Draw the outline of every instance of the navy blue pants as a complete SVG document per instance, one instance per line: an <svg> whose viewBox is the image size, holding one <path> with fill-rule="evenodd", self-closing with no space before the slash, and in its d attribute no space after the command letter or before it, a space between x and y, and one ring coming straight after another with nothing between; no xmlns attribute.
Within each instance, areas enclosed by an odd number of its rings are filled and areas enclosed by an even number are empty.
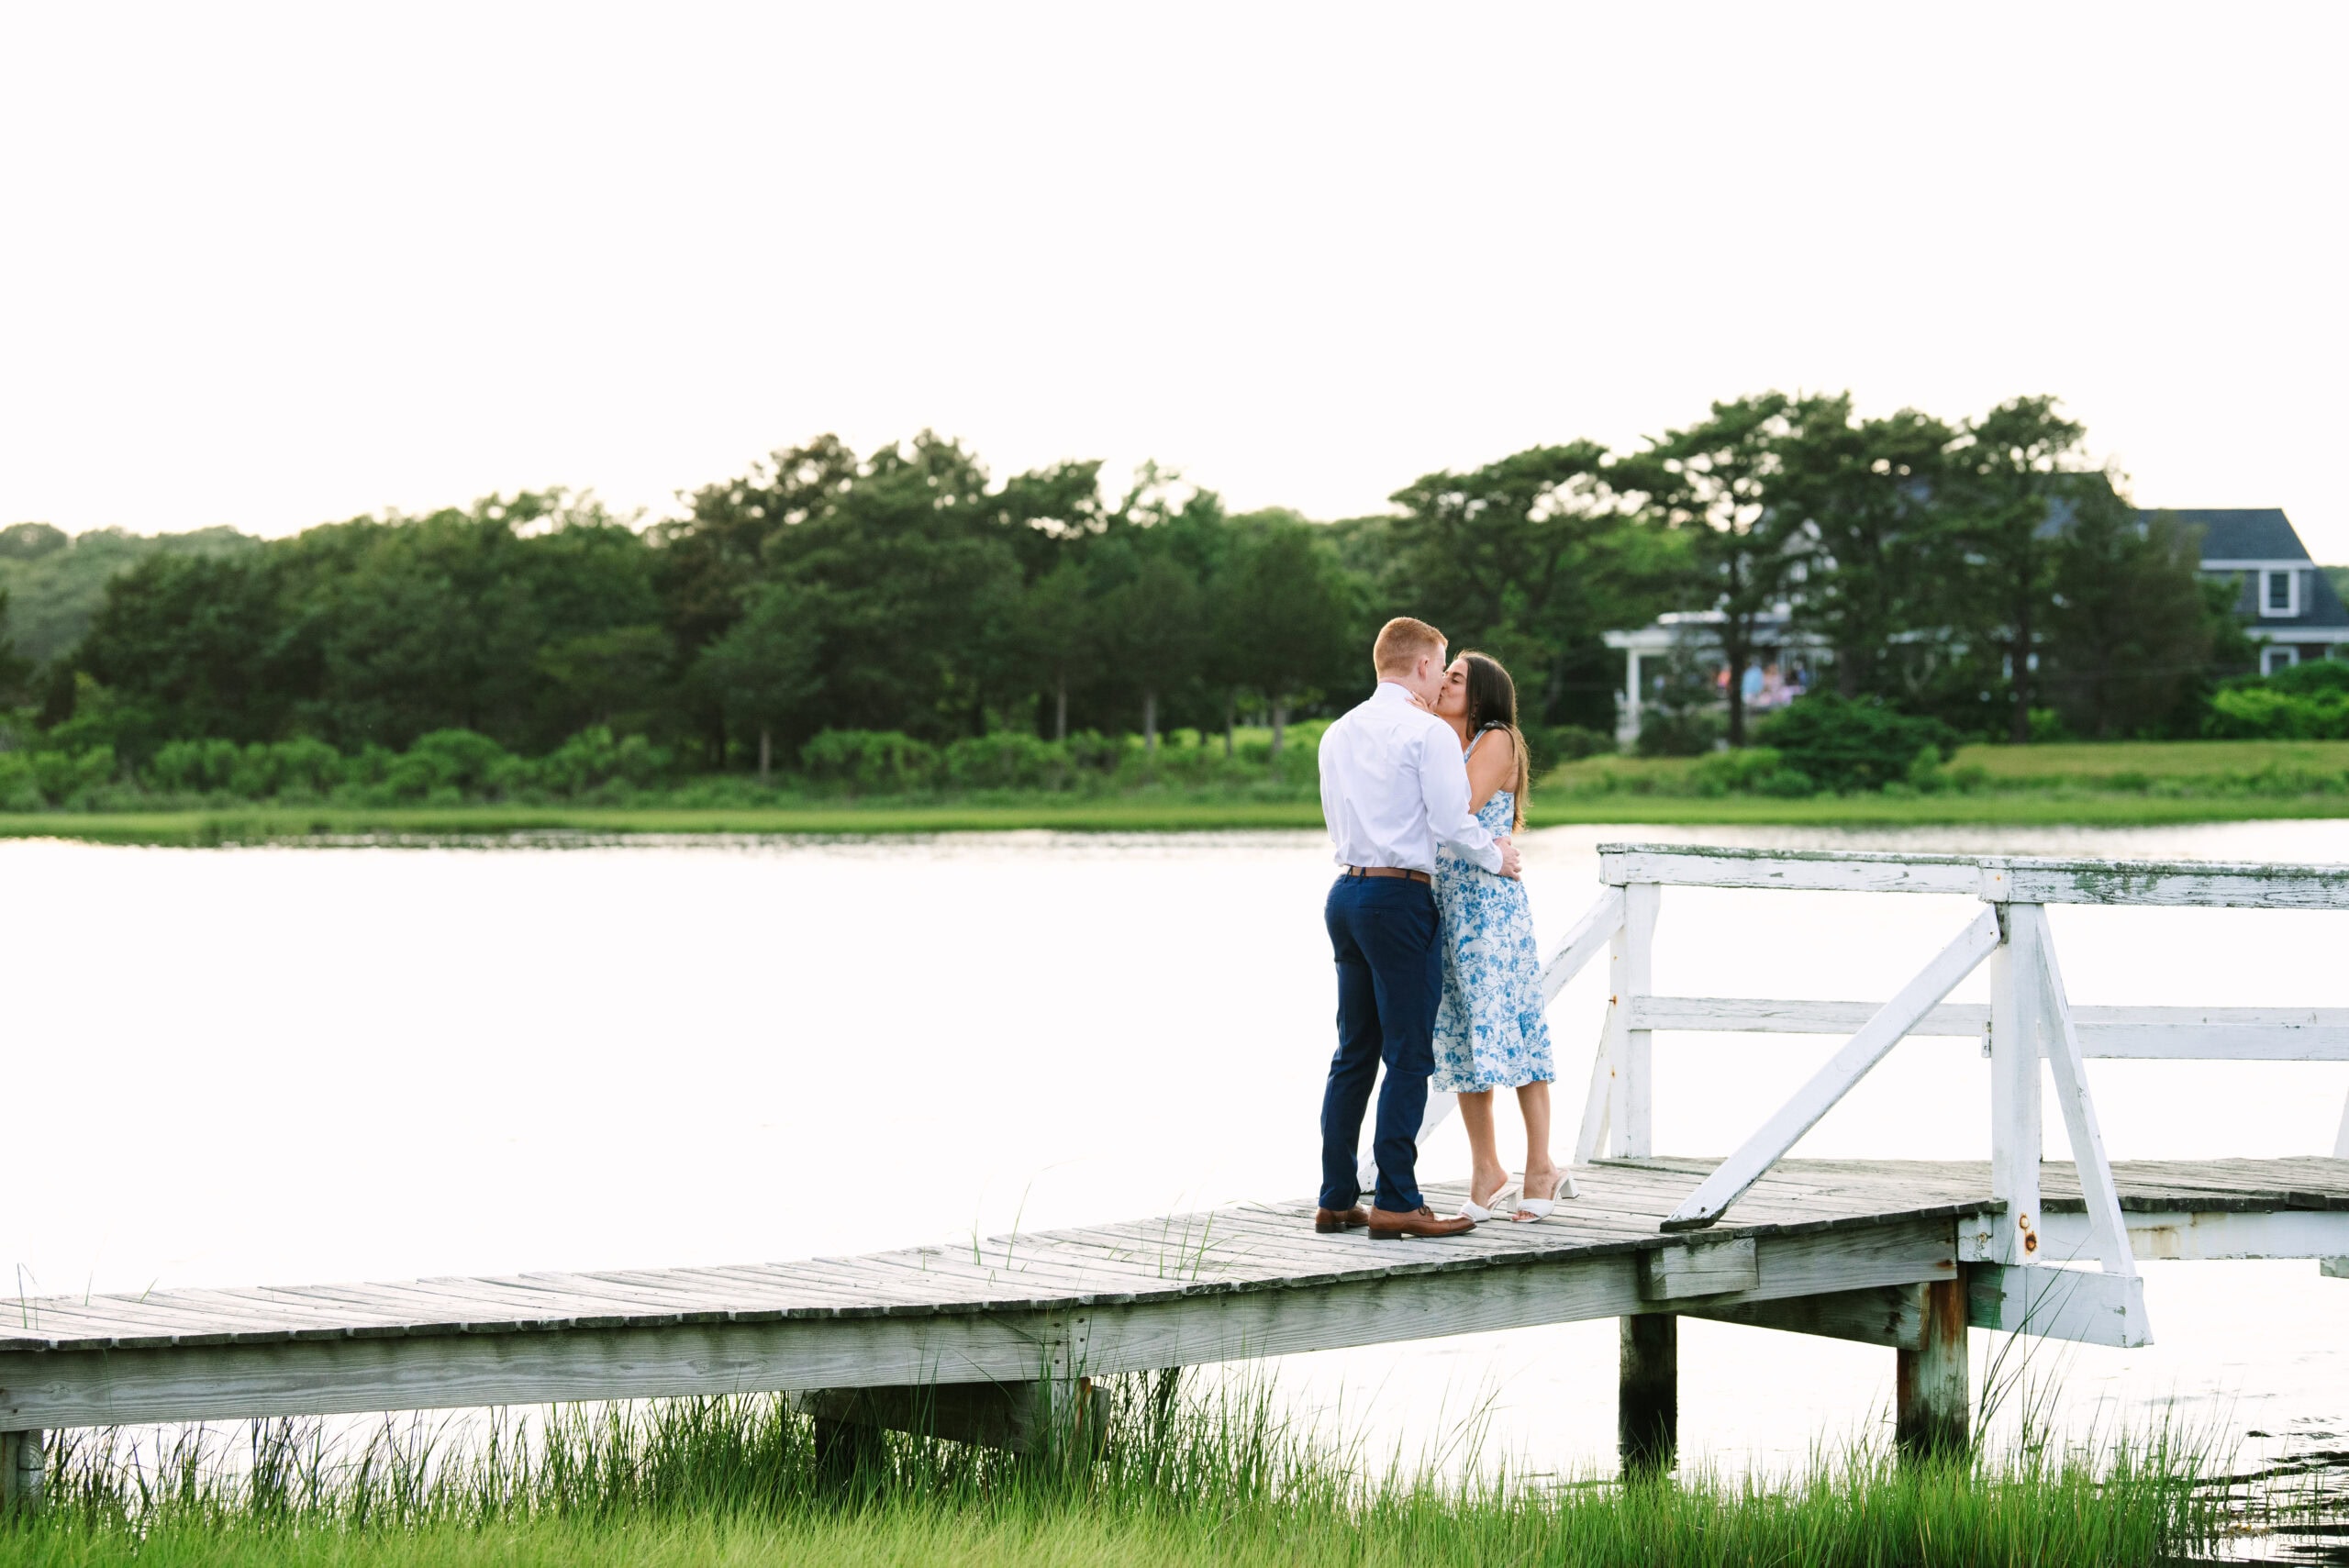
<svg viewBox="0 0 2349 1568"><path fill-rule="evenodd" d="M1416 1145L1434 1063L1431 1040L1442 986L1437 907L1431 886L1410 879L1341 876L1329 893L1325 912L1339 980L1338 1048L1330 1064L1322 1112L1321 1207L1342 1211L1360 1197L1357 1166L1361 1127L1377 1069L1385 1063L1373 1145L1378 1171L1375 1207L1399 1212L1417 1210L1423 1201L1416 1184Z"/></svg>

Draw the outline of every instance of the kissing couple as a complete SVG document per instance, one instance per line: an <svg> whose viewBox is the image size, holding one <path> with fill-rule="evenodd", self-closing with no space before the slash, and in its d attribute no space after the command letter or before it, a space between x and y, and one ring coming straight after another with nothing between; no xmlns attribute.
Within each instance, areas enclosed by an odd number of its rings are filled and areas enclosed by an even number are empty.
<svg viewBox="0 0 2349 1568"><path fill-rule="evenodd" d="M1340 872L1324 906L1339 981L1338 1048L1330 1066L1321 1115L1322 1172L1314 1229L1328 1233L1365 1227L1374 1240L1453 1236L1497 1217L1514 1185L1513 1220L1537 1222L1575 1188L1549 1154L1551 1054L1534 936L1513 835L1521 825L1529 767L1511 679L1497 661L1472 651L1447 663L1444 636L1424 621L1398 617L1381 628L1372 652L1378 684L1370 697L1331 724L1319 745L1321 801ZM1438 1093L1455 1096L1473 1147L1468 1198L1458 1217L1436 1216L1416 1185L1417 1144L1450 1106L1429 1113L1430 1082ZM1492 1101L1496 1088L1516 1089L1528 1139L1522 1181L1513 1184L1497 1154ZM1357 1165L1362 1124L1380 1064L1384 1064L1373 1145L1376 1185L1371 1208L1360 1207L1368 1170Z"/></svg>

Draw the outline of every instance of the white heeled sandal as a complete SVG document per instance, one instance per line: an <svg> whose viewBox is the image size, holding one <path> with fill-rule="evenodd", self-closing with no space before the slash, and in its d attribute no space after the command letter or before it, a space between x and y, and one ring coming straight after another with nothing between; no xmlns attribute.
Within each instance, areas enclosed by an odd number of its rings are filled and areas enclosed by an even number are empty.
<svg viewBox="0 0 2349 1568"><path fill-rule="evenodd" d="M1476 1203L1472 1196L1464 1199L1460 1212L1466 1218L1480 1224L1491 1221L1503 1214L1502 1202L1518 1184L1506 1181L1492 1195L1489 1207Z"/></svg>
<svg viewBox="0 0 2349 1568"><path fill-rule="evenodd" d="M1533 1223L1546 1219L1552 1213L1557 1201L1578 1197L1578 1190L1572 1177L1562 1168L1558 1173L1558 1181L1551 1198L1536 1199L1522 1195L1522 1180L1520 1184L1520 1192L1513 1218L1520 1222Z"/></svg>

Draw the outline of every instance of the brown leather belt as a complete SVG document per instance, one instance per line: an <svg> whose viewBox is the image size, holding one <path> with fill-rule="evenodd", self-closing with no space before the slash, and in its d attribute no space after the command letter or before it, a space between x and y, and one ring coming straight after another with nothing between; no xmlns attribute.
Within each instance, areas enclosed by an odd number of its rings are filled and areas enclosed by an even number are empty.
<svg viewBox="0 0 2349 1568"><path fill-rule="evenodd" d="M1402 868L1387 867L1365 867L1350 865L1343 868L1341 875L1348 877L1373 877L1403 878L1425 884L1431 884L1431 877L1428 873Z"/></svg>

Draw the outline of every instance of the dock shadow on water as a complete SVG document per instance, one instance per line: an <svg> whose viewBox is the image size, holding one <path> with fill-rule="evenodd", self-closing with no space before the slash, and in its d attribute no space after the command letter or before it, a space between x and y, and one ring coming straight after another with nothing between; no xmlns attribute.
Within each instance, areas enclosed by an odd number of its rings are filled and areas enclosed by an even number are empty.
<svg viewBox="0 0 2349 1568"><path fill-rule="evenodd" d="M46 1512L0 1530L0 1564L79 1564L128 1560L239 1563L809 1562L856 1563L1709 1564L2153 1564L2222 1561L2342 1562L2338 1454L2312 1450L2300 1462L2237 1474L2221 1454L2172 1429L2065 1442L2030 1429L1993 1452L1904 1465L1887 1445L1859 1441L1783 1473L1729 1476L1701 1467L1648 1479L1549 1475L1491 1461L1472 1468L1388 1461L1292 1416L1267 1378L1210 1379L1154 1373L1096 1384L1097 1409L1019 1454L910 1433L874 1431L828 1452L818 1424L785 1396L763 1396L345 1422L284 1420L208 1428L83 1430L51 1451ZM1446 1440L1449 1454L1482 1451L1470 1429Z"/></svg>

